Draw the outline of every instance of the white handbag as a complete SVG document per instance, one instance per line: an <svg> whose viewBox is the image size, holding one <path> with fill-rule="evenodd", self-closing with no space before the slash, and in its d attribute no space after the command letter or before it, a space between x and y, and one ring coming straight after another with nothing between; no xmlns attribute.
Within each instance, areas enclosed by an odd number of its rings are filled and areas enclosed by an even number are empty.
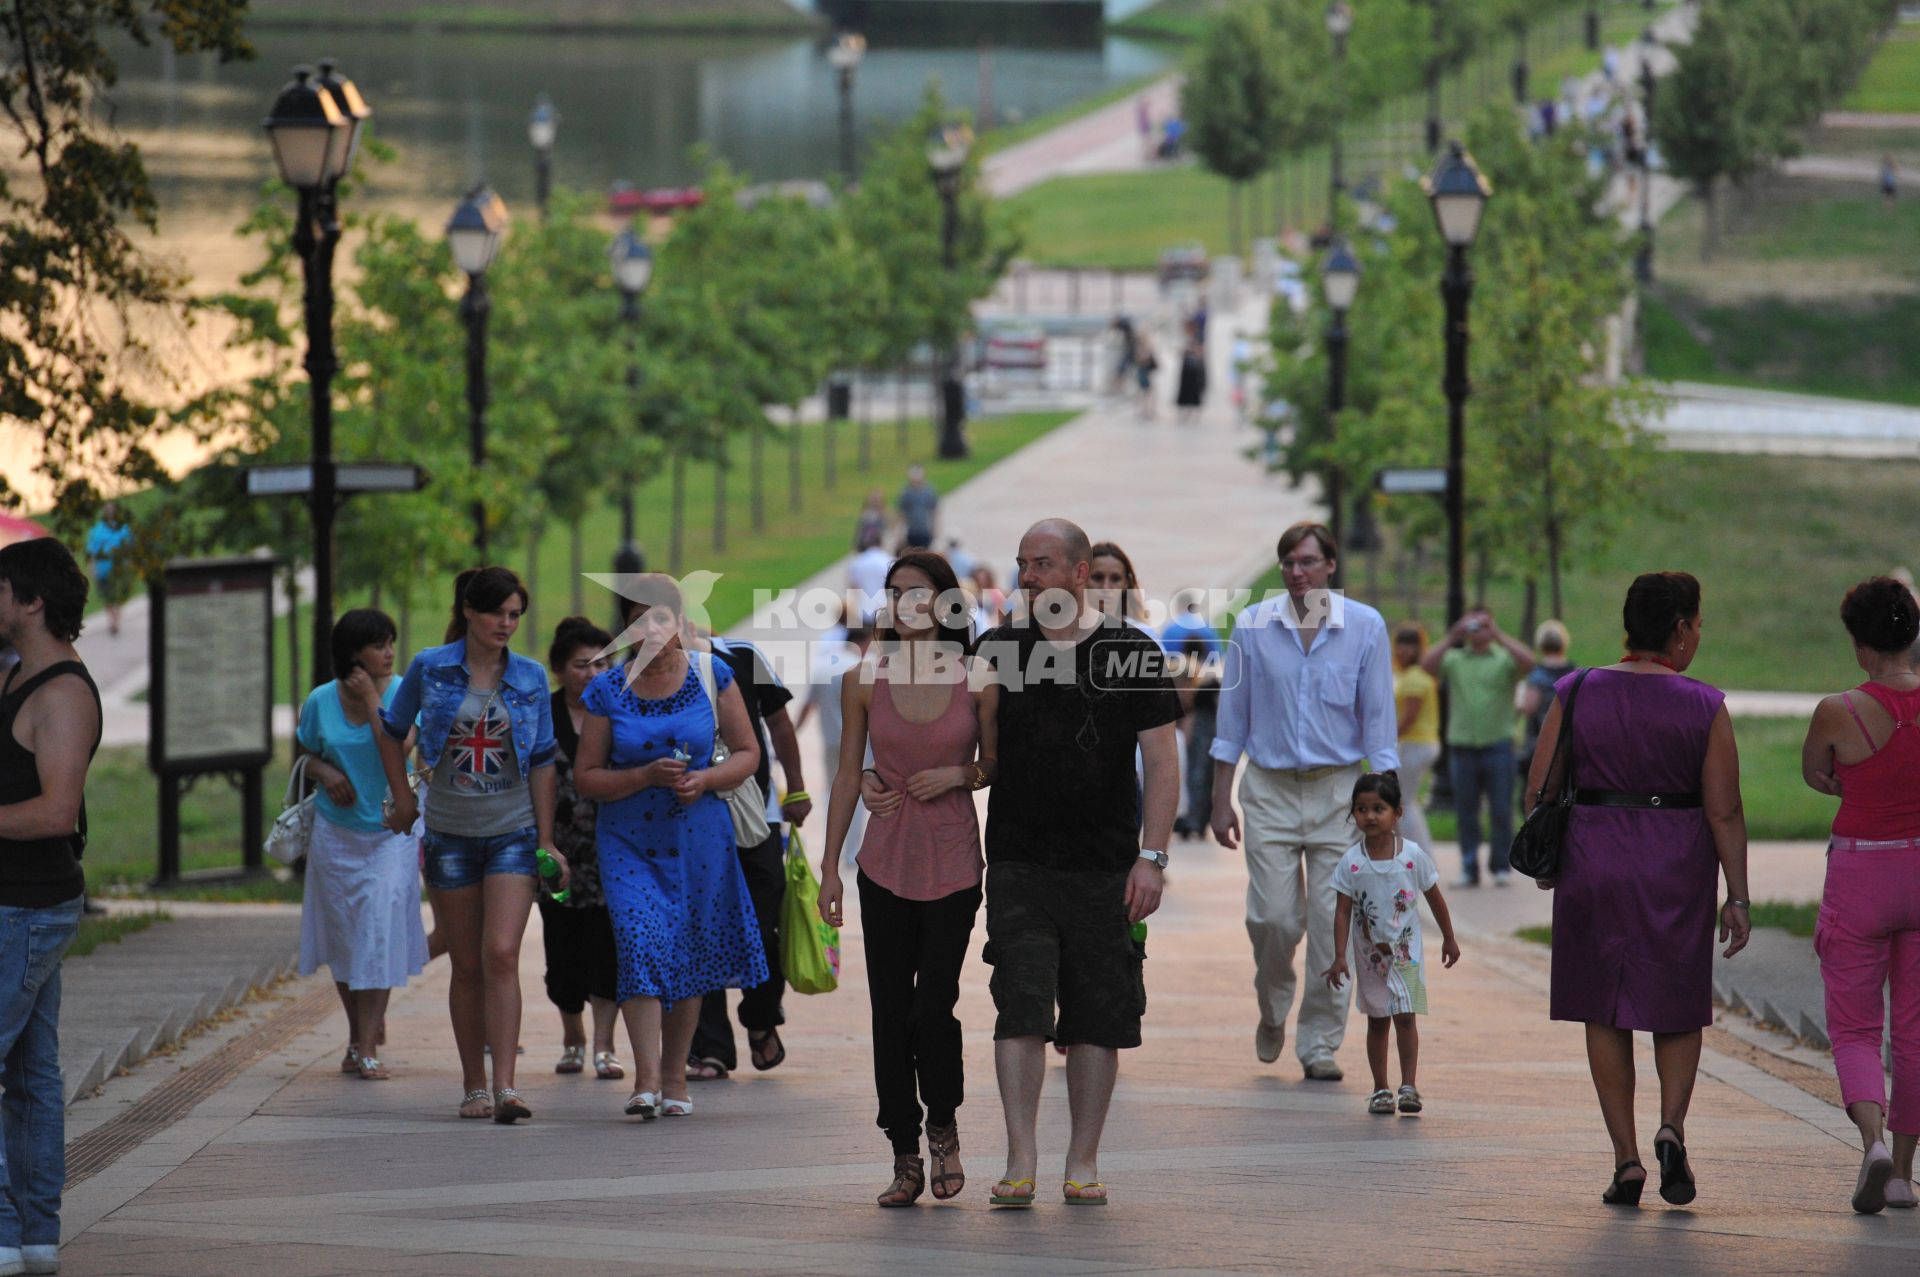
<svg viewBox="0 0 1920 1277"><path fill-rule="evenodd" d="M755 777L751 774L732 790L718 791L729 809L737 845L741 847L754 847L765 841L771 834L771 827L766 817L765 800ZM718 765L730 757L730 752L721 735L718 705L714 685L711 653L695 652L699 677L713 712L715 727L711 763Z"/></svg>
<svg viewBox="0 0 1920 1277"><path fill-rule="evenodd" d="M265 854L281 864L291 866L307 854L313 828L315 796L312 792L302 795L307 764L311 755L303 754L292 764L282 809L264 843Z"/></svg>

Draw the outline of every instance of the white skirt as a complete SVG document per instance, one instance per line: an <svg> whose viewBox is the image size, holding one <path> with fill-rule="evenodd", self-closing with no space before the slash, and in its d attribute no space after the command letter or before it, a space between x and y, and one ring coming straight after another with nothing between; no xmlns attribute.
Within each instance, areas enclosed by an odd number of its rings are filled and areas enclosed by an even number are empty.
<svg viewBox="0 0 1920 1277"><path fill-rule="evenodd" d="M429 958L421 917L418 839L385 831L362 832L338 826L316 812L308 854L302 915L300 969L303 977L327 965L335 981L355 990L403 987L411 976L421 973Z"/></svg>

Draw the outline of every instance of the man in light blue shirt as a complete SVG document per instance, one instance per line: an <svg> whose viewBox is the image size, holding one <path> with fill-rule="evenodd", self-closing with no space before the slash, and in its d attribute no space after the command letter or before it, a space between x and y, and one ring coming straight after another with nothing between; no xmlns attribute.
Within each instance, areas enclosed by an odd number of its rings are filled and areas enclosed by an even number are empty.
<svg viewBox="0 0 1920 1277"><path fill-rule="evenodd" d="M1256 959L1255 989L1261 1012L1254 1045L1262 1063L1278 1059L1296 989L1294 952L1305 935L1309 973L1323 972L1334 963L1335 870L1356 837L1347 819L1352 789L1365 764L1377 771L1398 769L1397 732L1388 631L1378 611L1327 588L1337 566L1337 547L1329 528L1305 521L1288 528L1277 545L1286 596L1251 605L1240 613L1226 655L1215 731L1212 828L1219 843L1236 848L1242 831L1232 803L1234 773L1242 753L1250 760L1238 792L1246 813L1245 837L1249 879L1246 923ZM1308 979L1296 1030L1296 1052L1309 1079L1338 1081L1344 1074L1333 1058L1343 1040L1351 988L1331 989L1321 980Z"/></svg>

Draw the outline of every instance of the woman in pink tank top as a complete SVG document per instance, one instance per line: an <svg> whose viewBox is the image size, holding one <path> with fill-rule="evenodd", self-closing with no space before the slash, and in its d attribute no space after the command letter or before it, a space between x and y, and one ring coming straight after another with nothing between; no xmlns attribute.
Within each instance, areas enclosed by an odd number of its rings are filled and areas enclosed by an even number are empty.
<svg viewBox="0 0 1920 1277"><path fill-rule="evenodd" d="M1904 583L1882 576L1865 581L1848 592L1840 612L1868 681L1852 691L1824 698L1814 716L1803 751L1803 774L1810 787L1842 799L1832 829L1826 877L1814 940L1825 987L1827 1026L1847 1113L1860 1129L1865 1155L1851 1203L1862 1214L1917 1205L1912 1163L1920 1133L1920 723L1920 682L1911 648L1920 632L1920 607ZM1888 1105L1882 1061L1882 1008L1890 985L1893 1054L1892 1106Z"/></svg>
<svg viewBox="0 0 1920 1277"><path fill-rule="evenodd" d="M961 970L982 896L981 840L973 793L991 782L996 766L993 686L972 690L969 677L968 603L945 557L917 550L895 560L885 579L886 602L873 649L861 666L842 676L841 764L832 789L821 875L820 910L830 925L841 926L845 890L840 874L841 850L862 792L862 762L871 743L875 773L885 792L868 802L872 814L859 852L857 881L870 996L878 1123L894 1147L894 1179L878 1199L881 1206L911 1206L930 1184L919 1146L924 1115L935 1199L952 1198L964 1187L955 1116L963 1098L962 1029L954 1014Z"/></svg>

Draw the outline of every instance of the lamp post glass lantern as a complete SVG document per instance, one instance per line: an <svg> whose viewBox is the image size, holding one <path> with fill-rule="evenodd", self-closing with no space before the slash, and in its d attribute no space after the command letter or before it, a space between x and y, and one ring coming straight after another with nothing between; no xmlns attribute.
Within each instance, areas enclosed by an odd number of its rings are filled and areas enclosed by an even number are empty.
<svg viewBox="0 0 1920 1277"><path fill-rule="evenodd" d="M545 92L538 94L528 120L528 137L535 154L536 172L536 205L543 220L547 213L551 189L552 157L560 117L550 97Z"/></svg>
<svg viewBox="0 0 1920 1277"><path fill-rule="evenodd" d="M318 63L317 83L333 100L336 108L344 118L345 128L335 130L330 144L326 167L328 180L338 181L350 176L357 154L365 121L372 115L355 84L340 73L337 59L325 58Z"/></svg>
<svg viewBox="0 0 1920 1277"><path fill-rule="evenodd" d="M1469 307L1475 281L1466 256L1476 239L1491 189L1461 144L1454 141L1423 185L1434 210L1436 224L1449 249L1449 262L1441 284L1446 313L1445 326L1446 362L1444 389L1448 403L1448 452L1446 502L1448 525L1448 623L1456 621L1465 611L1464 492L1464 410L1472 386L1468 375Z"/></svg>
<svg viewBox="0 0 1920 1277"><path fill-rule="evenodd" d="M493 262L504 239L509 218L503 200L485 184L474 187L456 208L446 227L449 249L456 266L468 277L469 285L459 308L467 329L467 394L469 406L470 461L477 475L486 460L486 410L489 400L486 373L486 333L491 303L485 287L485 273ZM476 553L484 560L489 542L484 499L476 496L472 506Z"/></svg>
<svg viewBox="0 0 1920 1277"><path fill-rule="evenodd" d="M973 142L973 132L966 124L954 123L935 129L925 148L931 174L942 203L942 265L949 273L958 269L958 200ZM939 390L941 417L939 456L949 459L966 457L971 452L965 436L965 393L962 378L958 335L941 353Z"/></svg>
<svg viewBox="0 0 1920 1277"><path fill-rule="evenodd" d="M293 79L280 90L264 122L282 178L297 191L310 192L326 181L336 134L349 126L331 94L315 82L313 68L303 65L293 69Z"/></svg>

